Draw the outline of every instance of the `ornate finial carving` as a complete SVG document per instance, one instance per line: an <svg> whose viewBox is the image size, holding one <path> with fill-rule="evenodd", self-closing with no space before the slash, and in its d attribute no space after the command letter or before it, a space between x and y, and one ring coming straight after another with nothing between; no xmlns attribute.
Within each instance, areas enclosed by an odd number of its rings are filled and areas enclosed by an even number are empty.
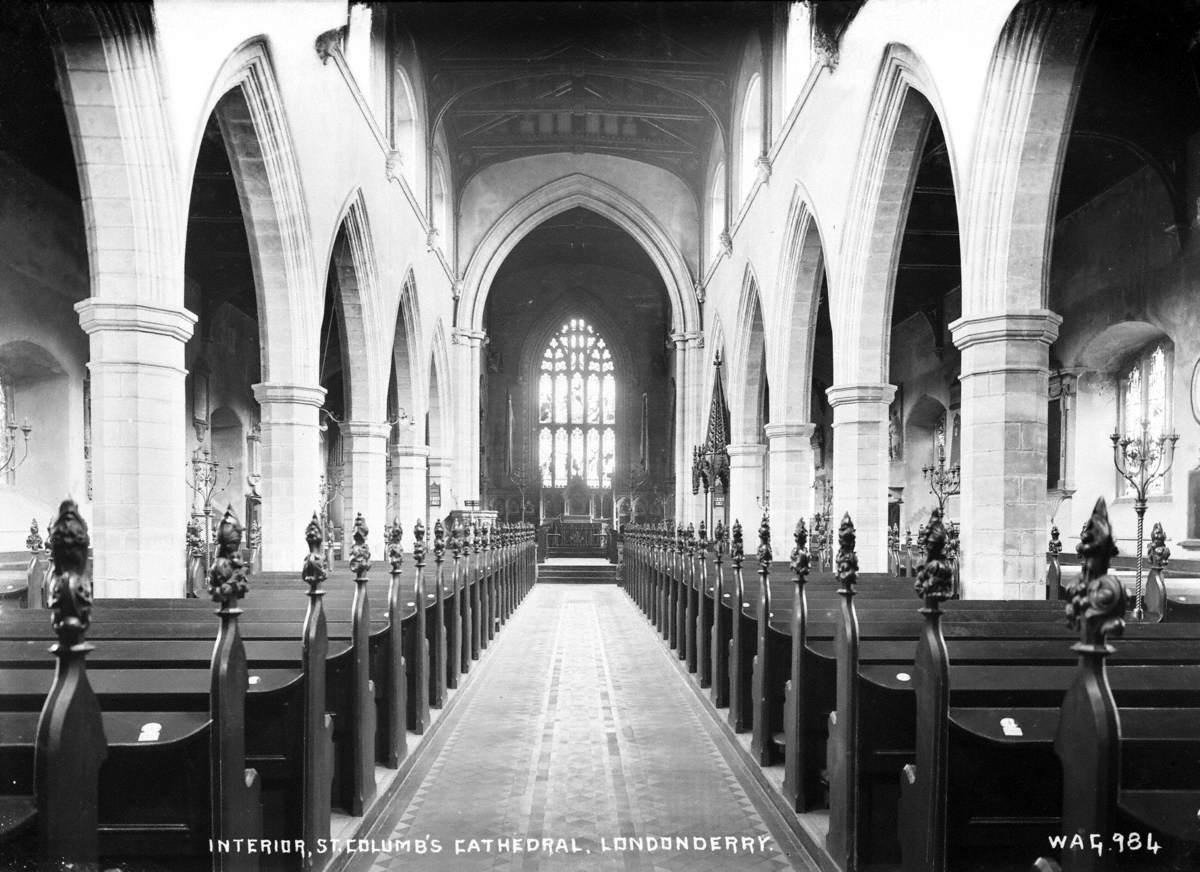
<svg viewBox="0 0 1200 872"><path fill-rule="evenodd" d="M685 547L685 531L682 523L679 523L676 528L675 541L675 551L680 554L684 553Z"/></svg>
<svg viewBox="0 0 1200 872"><path fill-rule="evenodd" d="M219 526L216 537L217 553L208 575L207 585L210 596L223 609L236 608L237 602L245 596L248 590L248 583L245 563L240 556L243 528L234 514L232 506L228 506Z"/></svg>
<svg viewBox="0 0 1200 872"><path fill-rule="evenodd" d="M469 537L470 553L477 554L481 551L481 543L479 523L472 519L469 530Z"/></svg>
<svg viewBox="0 0 1200 872"><path fill-rule="evenodd" d="M453 559L457 560L461 557L463 548L463 528L460 522L456 520L451 527L449 546Z"/></svg>
<svg viewBox="0 0 1200 872"><path fill-rule="evenodd" d="M926 541L928 533L927 524L923 523L919 525L919 527L916 539L916 546L919 552L924 552L926 549Z"/></svg>
<svg viewBox="0 0 1200 872"><path fill-rule="evenodd" d="M952 594L952 578L953 570L946 552L948 537L939 509L933 509L928 526L923 526L925 532L925 558L918 571L914 589L919 597L938 602L948 599Z"/></svg>
<svg viewBox="0 0 1200 872"><path fill-rule="evenodd" d="M439 563L443 562L446 544L445 541L445 529L440 519L435 521L433 536L433 549L435 562Z"/></svg>
<svg viewBox="0 0 1200 872"><path fill-rule="evenodd" d="M414 537L413 551L414 563L423 567L426 555L425 534L425 526L419 518L414 525L413 533Z"/></svg>
<svg viewBox="0 0 1200 872"><path fill-rule="evenodd" d="M899 549L900 541L898 525L893 524L888 527L888 550L895 551Z"/></svg>
<svg viewBox="0 0 1200 872"><path fill-rule="evenodd" d="M44 548L43 540L40 534L37 520L35 518L31 520L30 532L26 540L26 548L33 553L38 553Z"/></svg>
<svg viewBox="0 0 1200 872"><path fill-rule="evenodd" d="M1077 549L1082 565L1079 579L1069 590L1070 597L1066 609L1068 623L1073 629L1081 630L1082 643L1089 645L1104 645L1108 635L1120 635L1124 627L1124 617L1127 605L1124 588L1118 579L1108 574L1111 559L1118 553L1112 534L1105 500L1101 497L1097 502L1090 517L1084 526Z"/></svg>
<svg viewBox="0 0 1200 872"><path fill-rule="evenodd" d="M251 521L251 524L248 533L248 544L251 549L256 551L261 548L261 526L257 519Z"/></svg>
<svg viewBox="0 0 1200 872"><path fill-rule="evenodd" d="M309 551L304 560L301 572L302 579L309 587L311 591L316 591L327 578L327 571L323 555L323 534L318 516L315 511L305 531L305 538Z"/></svg>
<svg viewBox="0 0 1200 872"><path fill-rule="evenodd" d="M387 555L392 573L400 573L404 558L404 554L402 542L402 528L397 518L388 530L387 539Z"/></svg>
<svg viewBox="0 0 1200 872"><path fill-rule="evenodd" d="M1166 538L1165 531L1160 522L1156 522L1151 533L1151 541L1148 553L1151 569L1165 570L1172 552L1166 544Z"/></svg>
<svg viewBox="0 0 1200 872"><path fill-rule="evenodd" d="M905 532L905 549L911 549L913 545L913 537L912 533L911 528L907 528Z"/></svg>
<svg viewBox="0 0 1200 872"><path fill-rule="evenodd" d="M810 570L810 559L806 548L808 535L804 519L802 518L797 521L793 536L795 544L791 554L790 567L792 571L796 576L798 582L803 583Z"/></svg>
<svg viewBox="0 0 1200 872"><path fill-rule="evenodd" d="M768 515L764 512L760 525L758 533L759 537L759 544L757 550L757 556L760 566L760 570L764 572L768 570L773 558L772 548L770 542L770 527Z"/></svg>
<svg viewBox="0 0 1200 872"><path fill-rule="evenodd" d="M1059 529L1056 525L1052 525L1050 532L1050 537L1048 545L1048 552L1053 555L1057 556L1061 553L1063 547L1061 542Z"/></svg>
<svg viewBox="0 0 1200 872"><path fill-rule="evenodd" d="M735 520L732 528L731 545L731 561L735 569L741 569L744 560L743 539L743 534L742 527L739 520Z"/></svg>
<svg viewBox="0 0 1200 872"><path fill-rule="evenodd" d="M704 560L707 552L710 548L712 543L708 539L706 522L701 519L698 529L698 549L701 560Z"/></svg>
<svg viewBox="0 0 1200 872"><path fill-rule="evenodd" d="M689 557L694 557L696 550L695 528L693 524L689 523L686 529L685 536L686 549Z"/></svg>
<svg viewBox="0 0 1200 872"><path fill-rule="evenodd" d="M726 550L727 538L727 532L722 521L718 520L714 530L713 543L716 554L716 561L720 563Z"/></svg>
<svg viewBox="0 0 1200 872"><path fill-rule="evenodd" d="M858 565L858 560L856 552L856 531L850 515L845 513L841 522L838 533L839 549L836 560L837 574L840 583L845 590L852 592L857 581Z"/></svg>
<svg viewBox="0 0 1200 872"><path fill-rule="evenodd" d="M358 512L355 519L353 531L353 544L350 550L350 567L355 576L356 581L365 581L370 565L371 553L366 541L369 533L362 514Z"/></svg>
<svg viewBox="0 0 1200 872"><path fill-rule="evenodd" d="M92 588L84 573L90 539L86 523L80 515L76 502L68 499L61 503L58 514L49 531L49 541L53 564L49 606L52 612L52 628L58 636L60 644L70 647L80 642L89 625L92 606Z"/></svg>

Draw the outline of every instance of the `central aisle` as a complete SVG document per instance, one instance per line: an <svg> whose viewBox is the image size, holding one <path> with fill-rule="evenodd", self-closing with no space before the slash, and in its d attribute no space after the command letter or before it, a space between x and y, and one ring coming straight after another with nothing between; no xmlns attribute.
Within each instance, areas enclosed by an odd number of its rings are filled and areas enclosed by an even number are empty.
<svg viewBox="0 0 1200 872"><path fill-rule="evenodd" d="M807 867L781 819L751 780L742 783L721 749L734 754L649 623L621 589L611 585L536 585L473 673L429 748L399 792L385 824L373 837L398 841L355 870L377 872L422 869L473 870L781 870ZM416 854L416 840L436 841L439 853ZM553 840L549 850L526 851L528 839ZM497 842L521 839L520 849Z"/></svg>

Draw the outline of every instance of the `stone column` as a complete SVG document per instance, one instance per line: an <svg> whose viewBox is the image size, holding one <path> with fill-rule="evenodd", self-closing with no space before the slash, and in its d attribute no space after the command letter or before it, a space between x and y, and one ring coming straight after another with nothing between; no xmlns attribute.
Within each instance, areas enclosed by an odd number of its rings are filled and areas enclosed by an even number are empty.
<svg viewBox="0 0 1200 872"><path fill-rule="evenodd" d="M405 531L405 536L410 539L412 530L417 519L426 520L427 476L429 449L426 445L407 445L399 444L394 447L393 458L393 475L397 477L396 485L398 496L397 517Z"/></svg>
<svg viewBox="0 0 1200 872"><path fill-rule="evenodd" d="M170 597L184 594L184 553L189 494L186 484L185 344L193 332L196 316L187 310L92 298L76 303L82 328L90 337L90 356L94 494L91 529L95 554L93 572L95 595L106 597Z"/></svg>
<svg viewBox="0 0 1200 872"><path fill-rule="evenodd" d="M347 421L341 429L348 442L348 486L345 494L348 511L345 526L346 549L348 549L355 516L361 512L369 530L368 544L373 554L384 554L384 529L388 520L385 516L387 490L386 469L387 435L390 428L386 423Z"/></svg>
<svg viewBox="0 0 1200 872"><path fill-rule="evenodd" d="M480 444L479 412L483 399L479 394L481 367L481 351L486 334L482 331L469 331L456 328L450 336L454 358L452 364L454 381L450 393L456 401L453 430L443 435L446 440L443 450L448 461L453 461L447 468L447 475L443 483L443 511L455 508L447 502L452 487L461 508L462 501L480 498ZM456 474L450 478L451 470Z"/></svg>
<svg viewBox="0 0 1200 872"><path fill-rule="evenodd" d="M833 499L830 523L835 557L837 549L837 531L844 513L849 512L856 529L860 572L886 572L887 568L888 422L888 406L895 392L894 386L877 384L846 384L833 386L826 391L834 416Z"/></svg>
<svg viewBox="0 0 1200 872"><path fill-rule="evenodd" d="M432 530L432 524L436 519L445 517L453 507L450 491L454 481L454 457L430 454L428 458L428 483L431 488L435 484L440 485L440 506L427 505L427 528Z"/></svg>
<svg viewBox="0 0 1200 872"><path fill-rule="evenodd" d="M776 559L784 559L782 555L789 555L794 545L793 534L797 521L803 517L807 525L813 512L813 462L811 438L816 426L811 423L770 423L763 427L768 440L770 505L773 543Z"/></svg>
<svg viewBox="0 0 1200 872"><path fill-rule="evenodd" d="M962 577L964 596L974 598L1035 598L1041 595L1044 571L1041 560L1047 523L1047 433L1048 347L1057 337L1062 318L1046 309L959 318L949 326L955 343L961 351L962 418L961 441L962 474L961 517Z"/></svg>
<svg viewBox="0 0 1200 872"><path fill-rule="evenodd" d="M741 520L745 537L749 537L758 528L762 513L761 499L763 488L763 460L767 448L760 443L730 444L727 449L730 459L730 526L735 521ZM747 542L756 541L746 538Z"/></svg>
<svg viewBox="0 0 1200 872"><path fill-rule="evenodd" d="M314 512L319 509L319 478L324 466L319 454L318 416L326 391L317 385L268 382L252 385L254 395L260 406L262 443L262 566L264 571L296 571L305 552L304 531Z"/></svg>
<svg viewBox="0 0 1200 872"><path fill-rule="evenodd" d="M704 494L693 495L691 489L691 471L692 447L703 438L697 435L696 422L706 415L707 410L698 408L697 397L701 389L697 382L699 378L704 344L702 334L690 332L671 334L670 339L676 350L675 382L676 386L674 427L675 439L673 458L675 482L673 517L685 523L697 523L705 516Z"/></svg>

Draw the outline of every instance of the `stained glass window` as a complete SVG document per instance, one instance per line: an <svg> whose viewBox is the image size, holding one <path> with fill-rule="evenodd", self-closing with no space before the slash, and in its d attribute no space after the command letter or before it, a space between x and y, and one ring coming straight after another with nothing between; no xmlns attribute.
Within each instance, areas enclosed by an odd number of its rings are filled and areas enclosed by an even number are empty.
<svg viewBox="0 0 1200 872"><path fill-rule="evenodd" d="M552 337L543 355L539 381L539 465L544 486L564 487L573 476L580 476L589 487L610 487L615 461L616 388L612 357L603 338L583 318L572 318Z"/></svg>

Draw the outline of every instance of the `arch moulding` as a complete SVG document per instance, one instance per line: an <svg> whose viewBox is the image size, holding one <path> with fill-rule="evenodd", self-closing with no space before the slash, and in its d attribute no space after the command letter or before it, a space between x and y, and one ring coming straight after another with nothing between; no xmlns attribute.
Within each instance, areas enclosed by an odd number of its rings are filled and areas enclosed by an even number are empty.
<svg viewBox="0 0 1200 872"><path fill-rule="evenodd" d="M946 141L960 228L963 223L959 155L936 88L924 63L908 46L892 43L885 48L868 112L861 146L852 179L847 207L848 223L839 247L841 292L831 298L831 319L835 337L835 381L839 383L881 384L886 382L893 292L905 220L922 148L932 119L939 118Z"/></svg>
<svg viewBox="0 0 1200 872"><path fill-rule="evenodd" d="M460 326L475 331L483 330L484 303L496 274L510 252L532 230L548 219L576 207L587 208L612 221L631 235L644 249L660 273L672 304L672 331L690 331L699 329L699 313L694 291L694 280L685 260L677 247L653 216L640 204L623 192L602 180L576 172L549 183L528 194L509 208L488 230L471 256L464 274Z"/></svg>
<svg viewBox="0 0 1200 872"><path fill-rule="evenodd" d="M318 281L307 209L298 164L266 39L260 36L249 39L233 51L217 73L200 116L189 156L189 180L193 175L207 118L216 112L229 155L245 222L259 304L264 382L317 384L317 343L310 340L318 331L323 284ZM190 186L181 193L189 196Z"/></svg>

